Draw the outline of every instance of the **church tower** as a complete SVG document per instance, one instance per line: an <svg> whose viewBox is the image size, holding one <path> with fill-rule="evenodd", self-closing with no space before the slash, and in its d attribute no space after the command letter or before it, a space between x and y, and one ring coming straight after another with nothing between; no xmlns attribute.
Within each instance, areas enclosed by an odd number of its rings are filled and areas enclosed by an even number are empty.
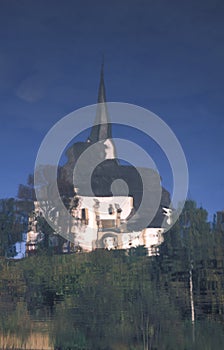
<svg viewBox="0 0 224 350"><path fill-rule="evenodd" d="M104 159L116 159L116 152L114 143L112 137L112 127L107 107L106 99L106 95L104 79L104 63L102 63L100 77L100 82L98 92L96 116L94 124L91 130L90 135L87 142L92 143L99 142L104 151Z"/></svg>
<svg viewBox="0 0 224 350"><path fill-rule="evenodd" d="M101 67L99 88L98 91L98 98L97 100L95 120L90 132L88 139L84 142L78 142L69 147L66 152L67 159L67 163L63 167L63 175L67 182L72 188L73 180L73 171L77 160L81 155L82 153L96 143L96 147L94 147L95 152L91 156L91 151L89 154L90 160L89 158L90 163L93 162L95 157L102 162L106 161L110 163L111 162L113 166L118 164L118 160L116 158L116 151L113 139L112 138L112 125L110 121L106 100L106 95L104 79L104 63L102 63ZM82 175L78 182L82 180ZM83 188L85 187L83 184Z"/></svg>

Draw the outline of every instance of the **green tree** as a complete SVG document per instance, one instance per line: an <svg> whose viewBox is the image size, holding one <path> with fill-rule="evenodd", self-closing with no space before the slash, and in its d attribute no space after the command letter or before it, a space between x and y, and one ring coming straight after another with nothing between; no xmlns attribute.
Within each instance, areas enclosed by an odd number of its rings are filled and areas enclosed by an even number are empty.
<svg viewBox="0 0 224 350"><path fill-rule="evenodd" d="M0 255L4 257L7 253L10 256L10 251L7 252L11 246L21 239L21 234L27 226L27 217L25 213L21 210L19 202L13 198L5 199L0 200ZM13 251L11 253L13 256Z"/></svg>

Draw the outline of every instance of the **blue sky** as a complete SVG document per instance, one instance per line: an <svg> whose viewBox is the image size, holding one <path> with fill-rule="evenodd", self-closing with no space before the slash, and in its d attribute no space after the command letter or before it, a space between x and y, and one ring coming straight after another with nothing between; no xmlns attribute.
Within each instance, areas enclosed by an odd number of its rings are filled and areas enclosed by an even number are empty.
<svg viewBox="0 0 224 350"><path fill-rule="evenodd" d="M1 161L0 184L0 198L16 196L18 184L26 182L27 175L33 171L37 151L45 134L59 119L76 109L96 102L102 53L105 57L105 79L108 101L128 102L147 108L161 117L174 131L184 150L189 165L190 183L189 196L211 213L224 208L224 169L223 158L224 138L223 97L224 68L224 5L223 1L210 0L186 1L145 0L93 1L24 0L16 1L9 0L1 2L0 23L0 157Z"/></svg>

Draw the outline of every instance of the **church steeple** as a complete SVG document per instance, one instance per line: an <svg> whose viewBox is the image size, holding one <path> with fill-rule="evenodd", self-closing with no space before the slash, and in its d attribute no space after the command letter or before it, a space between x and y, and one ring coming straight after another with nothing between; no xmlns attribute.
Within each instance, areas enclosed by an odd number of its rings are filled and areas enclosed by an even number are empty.
<svg viewBox="0 0 224 350"><path fill-rule="evenodd" d="M98 92L98 98L97 102L100 103L106 103L106 95L104 79L104 62L103 60L101 67L100 78L100 82Z"/></svg>
<svg viewBox="0 0 224 350"><path fill-rule="evenodd" d="M91 130L91 132L88 140L93 143L109 139L113 138L112 137L111 125L109 116L106 103L106 96L104 80L104 61L101 66L100 81L98 92L97 107L96 116L94 124Z"/></svg>

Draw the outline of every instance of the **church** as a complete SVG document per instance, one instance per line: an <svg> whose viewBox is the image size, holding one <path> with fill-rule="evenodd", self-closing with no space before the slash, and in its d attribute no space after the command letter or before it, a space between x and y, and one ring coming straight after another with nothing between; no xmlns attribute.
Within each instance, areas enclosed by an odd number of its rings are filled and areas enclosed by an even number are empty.
<svg viewBox="0 0 224 350"><path fill-rule="evenodd" d="M69 237L63 247L63 253L69 252L72 245L74 251L88 252L97 249L129 249L133 247L144 246L150 255L158 254L158 247L163 242L164 224L171 224L170 193L161 186L161 197L158 209L149 225L145 226L145 219L149 216L153 203L157 200L156 184L161 182L160 176L155 170L148 168L139 169L131 165L124 165L118 158L112 135L112 125L107 107L103 64L101 70L95 122L86 141L73 143L66 151L67 161L62 167L60 175L63 179L63 184L60 188L60 194L67 206L70 216L67 232L63 232L63 237ZM29 231L27 235L27 252L35 251L44 236L38 225L38 218L49 216L45 198L42 202L35 202L35 210L30 219ZM86 150L90 150L84 165L85 169L92 165L97 164L91 176L91 194L86 184L85 171L78 166L74 174L74 168L81 156ZM141 174L148 178L149 186L143 190L148 192L149 204L143 208L140 216L136 215L141 204L143 193ZM60 221L60 214L55 207L53 215L56 220ZM55 238L51 237L51 245L57 244ZM124 189L123 183L128 189L128 194ZM91 153L91 147L95 151Z"/></svg>

